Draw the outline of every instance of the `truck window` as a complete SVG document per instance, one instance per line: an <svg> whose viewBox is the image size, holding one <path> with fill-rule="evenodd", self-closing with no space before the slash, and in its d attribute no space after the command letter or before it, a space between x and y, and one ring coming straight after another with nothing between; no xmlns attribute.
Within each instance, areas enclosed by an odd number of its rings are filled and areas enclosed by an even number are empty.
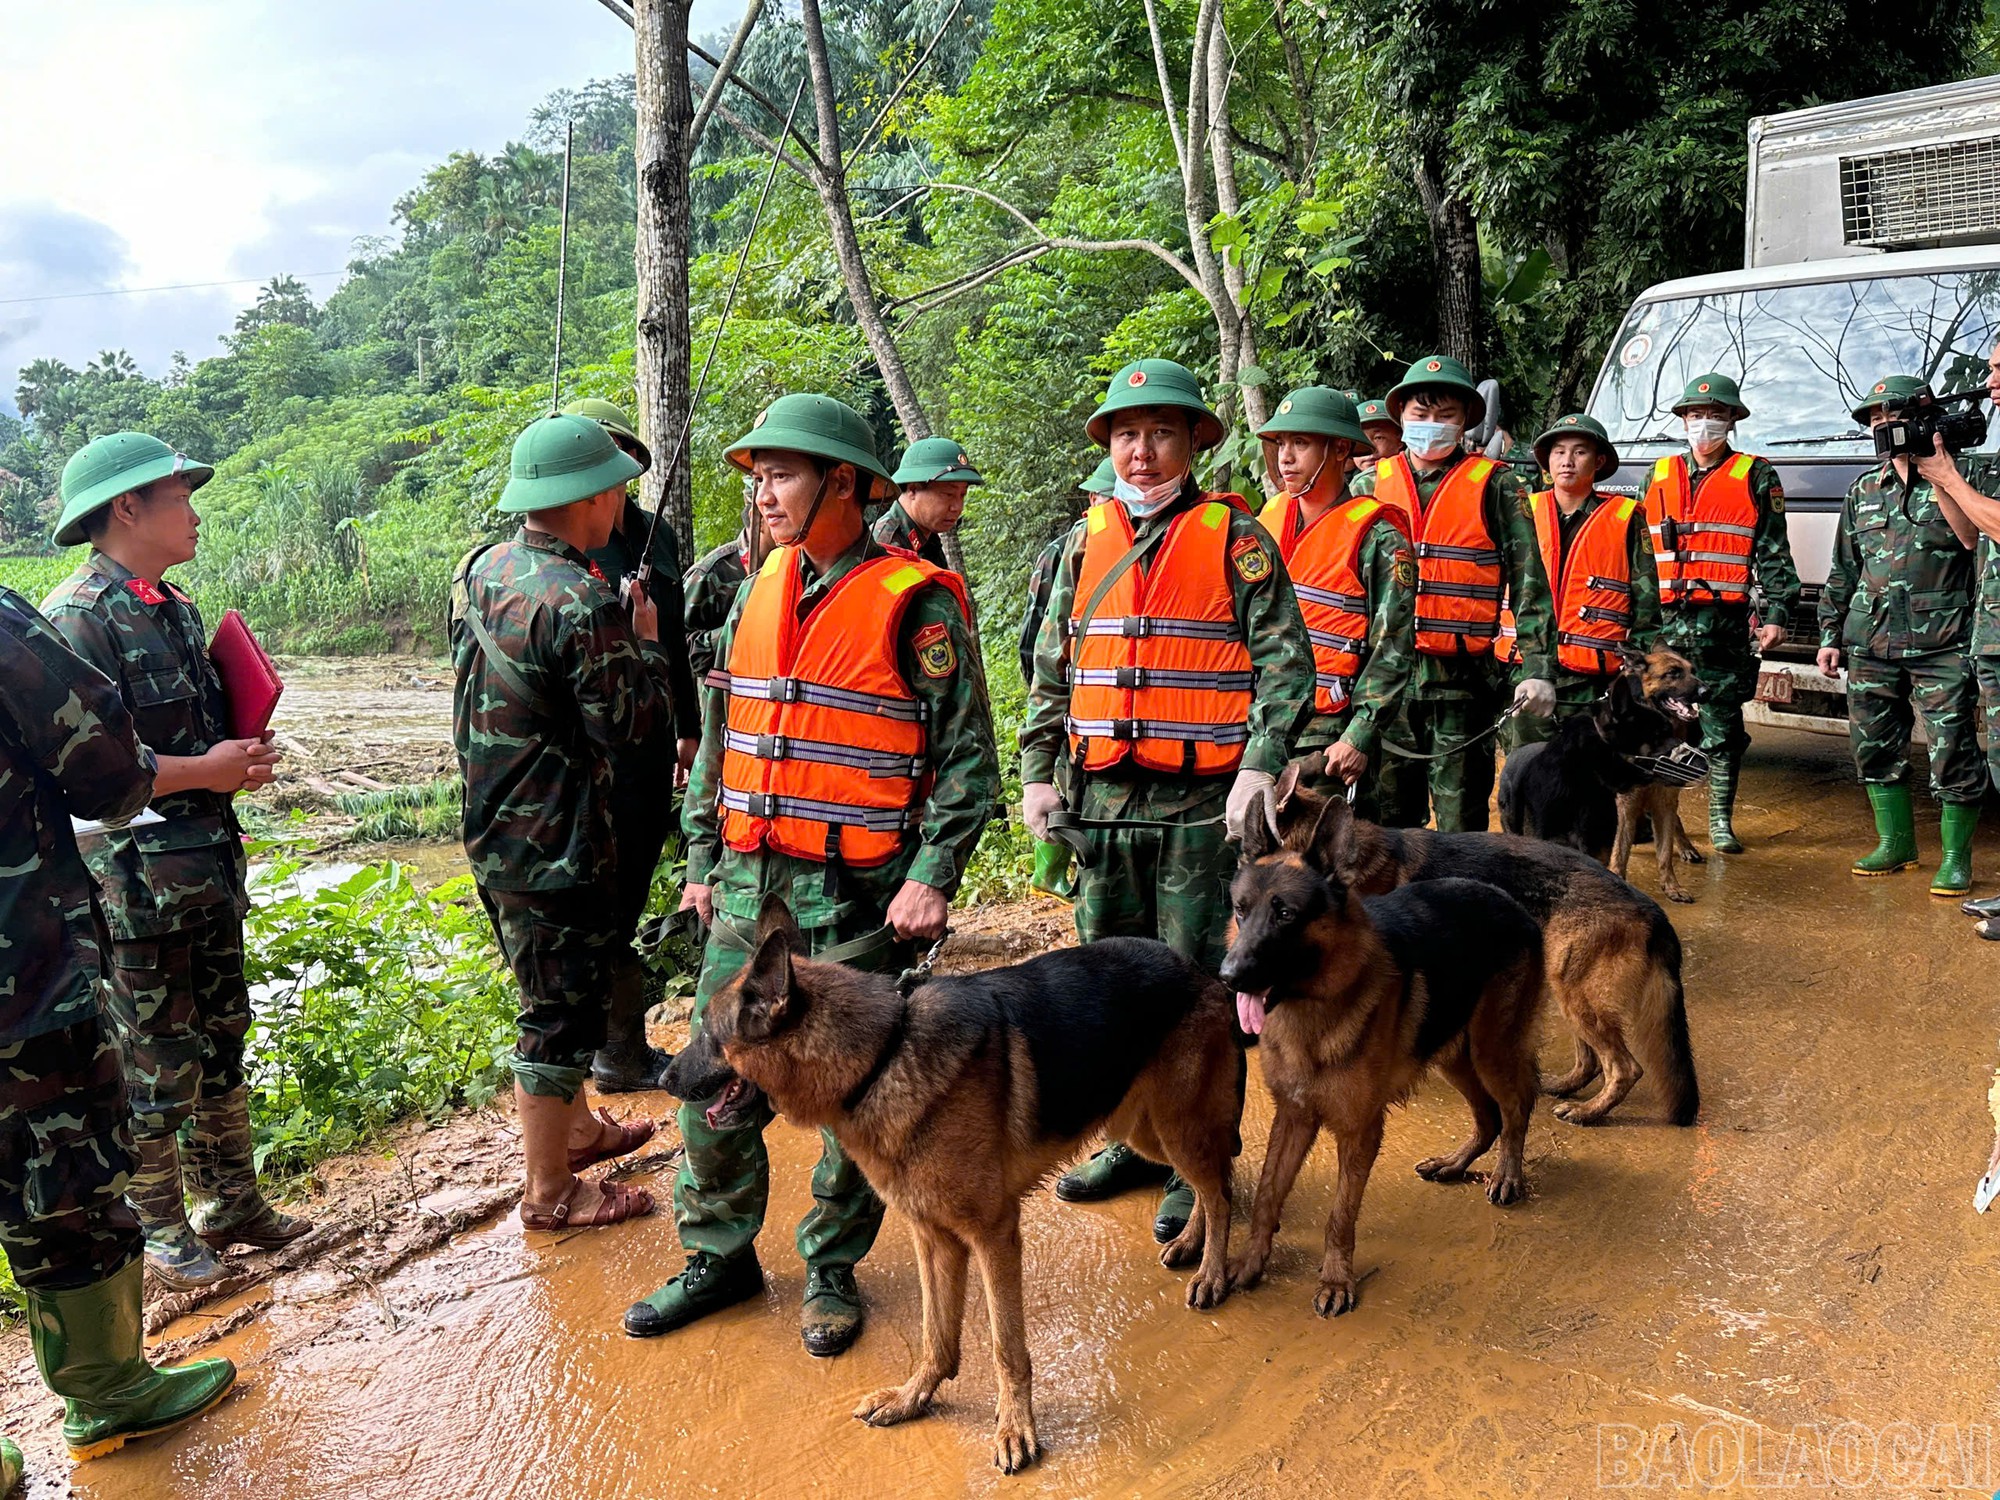
<svg viewBox="0 0 2000 1500"><path fill-rule="evenodd" d="M1751 416L1739 427L1738 448L1775 455L1869 458L1872 440L1853 423L1849 410L1876 379L1891 373L1921 374L1940 393L1983 384L1987 356L2000 329L2000 270L1981 269L1749 289L1635 304L1610 351L1588 407L1628 456L1644 458L1681 444L1682 425L1669 409L1692 377L1712 369L1738 375Z"/></svg>

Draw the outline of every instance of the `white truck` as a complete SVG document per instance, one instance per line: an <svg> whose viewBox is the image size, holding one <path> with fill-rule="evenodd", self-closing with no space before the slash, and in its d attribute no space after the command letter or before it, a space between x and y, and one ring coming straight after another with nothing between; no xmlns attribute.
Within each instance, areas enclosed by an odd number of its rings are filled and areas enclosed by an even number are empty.
<svg viewBox="0 0 2000 1500"><path fill-rule="evenodd" d="M1843 498L1854 477L1875 462L1872 438L1849 415L1862 393L1886 373L1923 375L1939 394L1983 385L1988 355L2000 334L2000 76L1759 117L1750 122L1744 269L1657 284L1637 298L1607 356L1588 405L1619 446L1624 465L1605 488L1639 494L1657 457L1685 449L1680 422L1668 410L1692 376L1713 369L1738 377L1751 416L1739 425L1735 444L1776 464L1785 485L1791 546L1806 591L1788 641L1762 663L1757 700L1745 712L1752 721L1846 733L1844 681L1820 675L1810 660L1818 639L1815 611Z"/></svg>

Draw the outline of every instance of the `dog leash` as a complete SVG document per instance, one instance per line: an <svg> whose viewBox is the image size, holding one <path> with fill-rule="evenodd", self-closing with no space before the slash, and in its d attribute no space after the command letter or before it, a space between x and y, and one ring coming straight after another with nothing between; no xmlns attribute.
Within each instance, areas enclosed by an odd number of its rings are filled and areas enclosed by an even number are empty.
<svg viewBox="0 0 2000 1500"><path fill-rule="evenodd" d="M906 942L889 926L885 925L854 939L805 955L818 962L853 964L899 946ZM906 996L928 980L951 933L948 926L918 962L898 975L897 987ZM727 918L718 914L711 931L724 945L743 952L754 951L753 939Z"/></svg>
<svg viewBox="0 0 2000 1500"><path fill-rule="evenodd" d="M1086 833L1093 831L1141 830L1186 830L1226 823L1226 812L1192 822L1129 818L1086 818L1059 808L1049 814L1047 829L1049 841L1060 844L1081 859L1087 859L1092 851Z"/></svg>
<svg viewBox="0 0 2000 1500"><path fill-rule="evenodd" d="M1385 737L1380 742L1383 749L1403 759L1424 762L1442 759L1459 753L1497 733L1513 715L1520 711L1522 705L1515 703L1506 708L1490 727L1452 746L1428 754L1400 745Z"/></svg>

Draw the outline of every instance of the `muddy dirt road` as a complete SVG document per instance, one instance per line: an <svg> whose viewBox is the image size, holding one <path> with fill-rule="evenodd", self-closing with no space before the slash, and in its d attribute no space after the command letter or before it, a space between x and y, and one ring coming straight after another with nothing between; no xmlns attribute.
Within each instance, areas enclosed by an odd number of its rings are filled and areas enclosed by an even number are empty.
<svg viewBox="0 0 2000 1500"><path fill-rule="evenodd" d="M988 1494L1573 1496L1646 1477L1733 1494L1827 1477L1867 1492L1991 1493L2000 1481L1994 1445L2000 1217L1976 1218L1969 1202L1993 1132L1984 1101L1996 1053L1995 948L1915 875L1863 884L1844 872L1871 836L1840 743L1764 733L1751 757L1740 827L1751 853L1692 873L1697 906L1677 908L1705 1108L1695 1129L1658 1126L1645 1085L1608 1127L1579 1131L1538 1111L1530 1140L1531 1199L1502 1212L1472 1187L1424 1184L1409 1166L1462 1134L1462 1106L1439 1085L1393 1119L1361 1220L1357 1260L1369 1273L1355 1313L1322 1323L1308 1306L1335 1166L1324 1141L1307 1164L1266 1283L1205 1315L1182 1306L1182 1277L1155 1264L1149 1194L1085 1209L1035 1197L1026 1224L1030 1341L1045 1462L1014 1481L988 1467L994 1391L984 1321L972 1305L964 1371L928 1420L874 1432L847 1416L859 1394L905 1375L918 1337L918 1287L905 1227L893 1213L861 1274L872 1322L856 1349L829 1363L807 1358L795 1333L802 1272L791 1243L817 1142L776 1125L766 1296L672 1337L637 1343L618 1331L620 1313L679 1266L670 1215L606 1231L529 1238L505 1215L373 1280L323 1264L275 1282L248 1323L211 1344L243 1366L242 1392L201 1423L76 1471L76 1494L108 1500L305 1500L309 1497L617 1497ZM59 1493L49 1402L26 1399L15 1368L15 1433L29 1448L39 1494ZM1253 1066L1237 1233L1269 1119ZM1999 833L1981 844L1982 890L1993 889ZM1544 1058L1567 1061L1568 1040L1555 1035ZM645 1181L667 1189L664 1152Z"/></svg>

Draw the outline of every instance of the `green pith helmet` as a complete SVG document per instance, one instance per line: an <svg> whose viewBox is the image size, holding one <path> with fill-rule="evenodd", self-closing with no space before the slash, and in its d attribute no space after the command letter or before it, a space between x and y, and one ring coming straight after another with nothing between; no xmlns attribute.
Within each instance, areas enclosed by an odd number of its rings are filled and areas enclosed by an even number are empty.
<svg viewBox="0 0 2000 1500"><path fill-rule="evenodd" d="M876 453L872 431L858 413L839 400L822 394L796 393L779 397L757 416L750 431L725 449L726 460L748 472L756 450L797 452L834 463L849 463L871 480L865 494L857 494L856 500L891 498L895 486Z"/></svg>
<svg viewBox="0 0 2000 1500"><path fill-rule="evenodd" d="M892 478L897 485L910 486L949 481L961 481L974 485L983 484L983 478L971 464L964 450L955 440L944 437L931 437L914 442L905 452Z"/></svg>
<svg viewBox="0 0 2000 1500"><path fill-rule="evenodd" d="M82 521L120 496L171 474L183 474L197 490L214 475L212 466L190 459L150 434L129 431L110 434L92 440L70 457L63 469L60 484L62 507L54 539L58 546L76 545L86 540Z"/></svg>
<svg viewBox="0 0 2000 1500"><path fill-rule="evenodd" d="M527 513L550 509L586 500L615 486L621 487L642 471L638 462L617 447L606 430L595 421L583 416L560 414L537 419L521 432L511 449L510 476L497 507L503 513Z"/></svg>
<svg viewBox="0 0 2000 1500"><path fill-rule="evenodd" d="M1615 472L1621 462L1619 454L1601 423L1587 414L1571 413L1562 417L1534 440L1533 449L1538 465L1546 472L1548 468L1548 455L1557 441L1566 437L1583 437L1593 442L1600 454L1594 477L1600 480Z"/></svg>
<svg viewBox="0 0 2000 1500"><path fill-rule="evenodd" d="M1206 451L1221 442L1226 432L1221 421L1205 402L1197 376L1176 361L1146 358L1126 365L1113 376L1106 396L1086 424L1086 432L1098 445L1108 447L1109 417L1117 411L1142 407L1173 407L1193 412L1193 446L1196 451Z"/></svg>
<svg viewBox="0 0 2000 1500"><path fill-rule="evenodd" d="M1465 424L1468 428L1477 426L1485 417L1485 401L1468 371L1459 361L1445 355L1430 355L1418 359L1409 366L1402 381L1389 391L1384 403L1391 419L1401 425L1403 408L1410 396L1420 389L1436 389L1460 396L1468 406Z"/></svg>
<svg viewBox="0 0 2000 1500"><path fill-rule="evenodd" d="M1294 390L1280 402L1270 418L1256 430L1256 435L1269 441L1284 433L1310 434L1347 439L1358 444L1366 444L1367 438L1359 425L1354 401L1345 392L1322 386L1309 386Z"/></svg>
<svg viewBox="0 0 2000 1500"><path fill-rule="evenodd" d="M1904 375L1891 375L1875 382L1863 402L1852 409L1852 416L1859 425L1869 425L1869 412L1888 401L1901 400L1917 396L1933 396L1932 388L1919 377Z"/></svg>
<svg viewBox="0 0 2000 1500"><path fill-rule="evenodd" d="M1094 496L1105 496L1111 494L1115 486L1117 477L1110 457L1106 456L1087 479L1079 487L1084 493Z"/></svg>
<svg viewBox="0 0 2000 1500"><path fill-rule="evenodd" d="M652 468L652 457L649 448L639 436L627 414L619 406L600 398L585 398L573 402L561 409L562 414L582 417L597 423L615 437L622 437L638 448L636 456L643 472Z"/></svg>
<svg viewBox="0 0 2000 1500"><path fill-rule="evenodd" d="M1690 408L1699 405L1717 404L1732 408L1737 420L1749 417L1750 411L1743 403L1737 382L1732 378L1719 372L1709 372L1697 376L1687 384L1679 400L1669 409L1676 415L1680 415Z"/></svg>
<svg viewBox="0 0 2000 1500"><path fill-rule="evenodd" d="M1400 429L1400 424L1396 416L1390 413L1386 401L1380 399L1364 400L1357 404L1357 421L1364 428L1371 424L1389 425Z"/></svg>

